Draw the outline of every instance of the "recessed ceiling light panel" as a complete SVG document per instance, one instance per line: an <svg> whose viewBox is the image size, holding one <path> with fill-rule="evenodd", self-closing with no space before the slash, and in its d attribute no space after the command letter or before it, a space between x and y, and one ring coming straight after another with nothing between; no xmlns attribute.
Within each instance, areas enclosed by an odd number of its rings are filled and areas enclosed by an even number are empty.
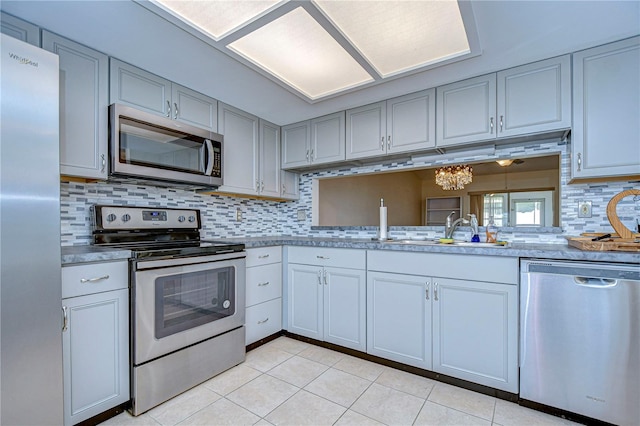
<svg viewBox="0 0 640 426"><path fill-rule="evenodd" d="M353 57L347 53L333 37L301 7L299 7L278 18L226 46L231 50L285 82L310 98L315 99L373 81L373 77L363 69Z"/></svg>
<svg viewBox="0 0 640 426"><path fill-rule="evenodd" d="M285 1L282 0L253 0L249 1L227 0L217 0L213 1L201 0L155 0L153 1L175 16L213 37L216 41L259 17Z"/></svg>
<svg viewBox="0 0 640 426"><path fill-rule="evenodd" d="M469 53L470 48L457 0L426 1L351 1L313 0L318 7L383 77L389 76L446 60Z"/></svg>

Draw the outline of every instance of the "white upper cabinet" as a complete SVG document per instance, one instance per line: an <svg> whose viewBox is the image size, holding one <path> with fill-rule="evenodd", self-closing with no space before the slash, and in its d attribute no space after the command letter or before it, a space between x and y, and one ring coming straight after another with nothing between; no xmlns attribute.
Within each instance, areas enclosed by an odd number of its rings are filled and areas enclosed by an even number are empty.
<svg viewBox="0 0 640 426"><path fill-rule="evenodd" d="M310 147L310 159L312 163L319 164L340 161L345 159L345 112L341 112L317 118L311 120Z"/></svg>
<svg viewBox="0 0 640 426"><path fill-rule="evenodd" d="M302 122L288 125L282 127L282 168L286 169L306 166L310 164L310 120Z"/></svg>
<svg viewBox="0 0 640 426"><path fill-rule="evenodd" d="M249 195L271 198L283 199L281 181L280 156L280 127L243 111L228 105L220 103L219 114L220 133L224 136L223 149L223 185L217 191L225 193Z"/></svg>
<svg viewBox="0 0 640 426"><path fill-rule="evenodd" d="M115 59L111 57L110 64L110 102L125 104L154 114L161 115L189 124L217 132L217 100L177 84L151 73Z"/></svg>
<svg viewBox="0 0 640 426"><path fill-rule="evenodd" d="M281 198L288 200L299 200L299 174L283 170L281 170Z"/></svg>
<svg viewBox="0 0 640 426"><path fill-rule="evenodd" d="M560 57L522 66L497 73L497 137L508 137L525 134L540 133L561 129L567 129L571 127L571 74L570 55Z"/></svg>
<svg viewBox="0 0 640 426"><path fill-rule="evenodd" d="M489 140L541 133L571 128L571 75L569 55L560 57L518 67L492 74L477 77L437 88L437 131L436 146L441 147L479 142Z"/></svg>
<svg viewBox="0 0 640 426"><path fill-rule="evenodd" d="M346 115L347 124L346 125L346 159L353 159L384 155L386 151L386 102L378 102L378 103L347 110Z"/></svg>
<svg viewBox="0 0 640 426"><path fill-rule="evenodd" d="M387 119L387 154L399 153L426 149L435 147L435 100L436 96L435 89L430 89L425 91L411 94L386 101Z"/></svg>
<svg viewBox="0 0 640 426"><path fill-rule="evenodd" d="M280 152L280 126L268 122L264 120L260 119L259 162L259 169L258 173L260 180L260 195L268 197L280 197L282 188L281 187Z"/></svg>
<svg viewBox="0 0 640 426"><path fill-rule="evenodd" d="M214 99L183 86L172 83L172 110L173 118L178 121L217 132L217 101Z"/></svg>
<svg viewBox="0 0 640 426"><path fill-rule="evenodd" d="M259 168L260 149L259 144L259 118L231 106L221 103L219 107L219 131L224 136L223 149L223 185L218 190L222 192L257 195L260 189Z"/></svg>
<svg viewBox="0 0 640 426"><path fill-rule="evenodd" d="M572 178L598 178L640 175L640 36L579 52L573 55L573 92L574 100L572 141L571 146Z"/></svg>
<svg viewBox="0 0 640 426"><path fill-rule="evenodd" d="M8 14L1 12L0 15L0 32L4 34L36 46L40 47L40 31L39 27Z"/></svg>
<svg viewBox="0 0 640 426"><path fill-rule="evenodd" d="M51 33L42 31L42 48L59 55L60 79L60 171L62 175L94 179L106 179L108 174L107 166L108 134L107 118L109 81L108 74L108 56Z"/></svg>
<svg viewBox="0 0 640 426"><path fill-rule="evenodd" d="M304 167L341 161L345 159L345 112L340 112L282 127L282 165L283 169L299 168Z"/></svg>
<svg viewBox="0 0 640 426"><path fill-rule="evenodd" d="M444 146L468 143L495 138L496 84L496 74L490 74L451 84L437 88L437 146Z"/></svg>
<svg viewBox="0 0 640 426"><path fill-rule="evenodd" d="M353 109L347 111L346 134L346 159L356 159L414 151L435 147L435 88L424 91Z"/></svg>

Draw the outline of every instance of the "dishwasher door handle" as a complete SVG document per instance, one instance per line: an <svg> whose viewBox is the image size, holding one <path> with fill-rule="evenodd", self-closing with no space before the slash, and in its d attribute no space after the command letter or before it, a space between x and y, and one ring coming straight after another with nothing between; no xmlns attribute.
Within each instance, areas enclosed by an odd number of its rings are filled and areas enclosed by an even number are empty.
<svg viewBox="0 0 640 426"><path fill-rule="evenodd" d="M589 277L575 276L573 281L577 284L581 286L593 288L608 288L615 287L619 281L615 279L601 278L595 278Z"/></svg>

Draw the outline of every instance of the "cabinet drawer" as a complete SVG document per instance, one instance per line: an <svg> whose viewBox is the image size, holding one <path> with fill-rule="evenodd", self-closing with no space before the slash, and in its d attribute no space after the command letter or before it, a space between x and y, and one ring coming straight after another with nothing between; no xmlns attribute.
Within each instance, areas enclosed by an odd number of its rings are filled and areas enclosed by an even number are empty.
<svg viewBox="0 0 640 426"><path fill-rule="evenodd" d="M265 247L251 248L246 250L247 255L246 260L246 266L249 267L258 266L268 264L276 263L282 261L282 246L273 246L271 247Z"/></svg>
<svg viewBox="0 0 640 426"><path fill-rule="evenodd" d="M62 299L66 298L97 293L101 292L128 288L128 262L124 261L120 262L114 262L98 263L69 266L62 267Z"/></svg>
<svg viewBox="0 0 640 426"><path fill-rule="evenodd" d="M386 251L368 251L367 259L369 271L377 271L404 274L438 277L476 281L483 281L517 285L519 276L518 263L518 258L512 257L483 256L479 255L429 253L413 253Z"/></svg>
<svg viewBox="0 0 640 426"><path fill-rule="evenodd" d="M288 262L293 263L345 268L356 269L366 269L366 250L307 247L288 247Z"/></svg>
<svg viewBox="0 0 640 426"><path fill-rule="evenodd" d="M282 330L282 299L278 298L267 302L252 306L246 309L246 345L252 343Z"/></svg>
<svg viewBox="0 0 640 426"><path fill-rule="evenodd" d="M282 295L282 267L281 263L276 263L267 265L247 268L246 273L246 306L250 306L283 296Z"/></svg>

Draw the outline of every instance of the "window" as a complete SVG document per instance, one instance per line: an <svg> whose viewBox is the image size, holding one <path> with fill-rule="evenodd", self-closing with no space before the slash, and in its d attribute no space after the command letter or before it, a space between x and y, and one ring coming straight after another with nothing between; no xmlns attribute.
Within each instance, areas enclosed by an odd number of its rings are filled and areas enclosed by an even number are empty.
<svg viewBox="0 0 640 426"><path fill-rule="evenodd" d="M544 226L544 219L545 201L542 197L541 199L522 199L512 200L512 207L511 205L513 226Z"/></svg>

